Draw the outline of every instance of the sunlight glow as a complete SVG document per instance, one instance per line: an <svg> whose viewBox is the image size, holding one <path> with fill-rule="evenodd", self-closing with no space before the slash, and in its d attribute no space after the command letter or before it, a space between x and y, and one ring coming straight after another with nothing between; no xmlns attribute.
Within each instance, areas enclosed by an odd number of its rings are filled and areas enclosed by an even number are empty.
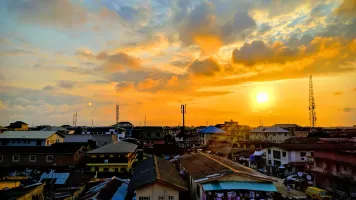
<svg viewBox="0 0 356 200"><path fill-rule="evenodd" d="M266 92L261 92L257 94L256 99L258 103L264 103L268 101L268 93Z"/></svg>

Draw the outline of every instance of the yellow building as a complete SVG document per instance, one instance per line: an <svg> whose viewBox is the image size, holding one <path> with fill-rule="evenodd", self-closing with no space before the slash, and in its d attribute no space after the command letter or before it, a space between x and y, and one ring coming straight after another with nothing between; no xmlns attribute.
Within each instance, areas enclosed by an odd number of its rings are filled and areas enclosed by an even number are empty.
<svg viewBox="0 0 356 200"><path fill-rule="evenodd" d="M7 130L18 131L27 131L28 129L28 124L25 123L21 121L17 121L13 123L10 123L10 126L6 127L9 129Z"/></svg>
<svg viewBox="0 0 356 200"><path fill-rule="evenodd" d="M88 154L87 161L87 166L90 167L91 172L120 172L122 173L127 172L131 172L133 163L137 156L136 148L137 150L138 145L123 141L117 141L117 142L106 145L99 148L91 151L86 154Z"/></svg>

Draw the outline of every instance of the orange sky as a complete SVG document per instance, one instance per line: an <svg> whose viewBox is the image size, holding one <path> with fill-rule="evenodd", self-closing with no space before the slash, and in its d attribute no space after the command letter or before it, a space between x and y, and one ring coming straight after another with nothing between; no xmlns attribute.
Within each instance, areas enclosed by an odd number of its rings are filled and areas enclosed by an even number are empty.
<svg viewBox="0 0 356 200"><path fill-rule="evenodd" d="M180 104L187 104L186 125L200 125L222 123L231 119L253 126L280 123L294 123L302 125L309 125L308 113L309 75L313 75L314 88L318 126L356 125L356 0L298 1L257 0L253 1L236 0L204 1L197 0L185 1L121 1L117 0L83 1L58 0L51 2L38 0L33 3L7 0L0 3L1 12L0 49L0 126L18 120L37 125L44 124L60 125L72 122L73 112L79 111L78 125L90 125L93 118L95 125L110 125L115 123L115 101L120 104L120 121L130 121L136 125L143 124L146 115L148 125L176 125L181 124ZM255 97L260 93L268 93L268 101L259 104Z"/></svg>

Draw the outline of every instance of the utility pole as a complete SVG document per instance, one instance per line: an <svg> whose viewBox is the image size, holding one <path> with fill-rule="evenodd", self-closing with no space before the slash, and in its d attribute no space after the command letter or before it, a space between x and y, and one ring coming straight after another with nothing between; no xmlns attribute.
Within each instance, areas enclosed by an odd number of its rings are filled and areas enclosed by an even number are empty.
<svg viewBox="0 0 356 200"><path fill-rule="evenodd" d="M185 120L186 108L186 104L182 105L184 104L181 105L181 109L183 124L182 131L184 135L185 129Z"/></svg>
<svg viewBox="0 0 356 200"><path fill-rule="evenodd" d="M144 126L148 125L145 123L147 123L147 119L145 115Z"/></svg>
<svg viewBox="0 0 356 200"><path fill-rule="evenodd" d="M92 129L93 127L93 123L94 125L93 117L92 119Z"/></svg>

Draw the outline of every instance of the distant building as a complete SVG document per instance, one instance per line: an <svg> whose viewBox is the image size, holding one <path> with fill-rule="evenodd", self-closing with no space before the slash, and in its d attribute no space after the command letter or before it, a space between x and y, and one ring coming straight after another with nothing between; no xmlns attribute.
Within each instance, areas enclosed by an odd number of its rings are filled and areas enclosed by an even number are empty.
<svg viewBox="0 0 356 200"><path fill-rule="evenodd" d="M134 127L134 129L132 131L132 137L138 139L143 142L143 145L146 146L152 146L155 144L163 144L166 142L164 141L165 133L162 126L142 126L140 127Z"/></svg>
<svg viewBox="0 0 356 200"><path fill-rule="evenodd" d="M314 174L315 180L316 185L329 191L334 194L334 198L343 199L356 198L356 147L351 145L341 144L338 145L334 144L329 147L331 148L323 149L319 149L315 150L313 156L314 160L313 164L308 166L307 169Z"/></svg>
<svg viewBox="0 0 356 200"><path fill-rule="evenodd" d="M28 129L28 124L25 123L21 121L17 121L13 123L9 123L11 124L7 127L6 128L10 131L27 131Z"/></svg>
<svg viewBox="0 0 356 200"><path fill-rule="evenodd" d="M248 134L250 130L250 127L246 125L238 125L240 124L236 121L231 120L229 121L225 121L225 123L223 124L217 124L216 127L219 128L224 131L229 135L231 135L234 140L242 141L243 140L247 140L248 138Z"/></svg>
<svg viewBox="0 0 356 200"><path fill-rule="evenodd" d="M116 126L105 126L101 127L82 127L82 131L81 134L101 135L106 135L104 134L111 135L117 135L119 140L120 139L125 138L125 129L114 127Z"/></svg>
<svg viewBox="0 0 356 200"><path fill-rule="evenodd" d="M210 138L214 135L225 134L226 132L214 126L209 126L203 129L199 130L198 135L199 133L199 143L202 145L209 145Z"/></svg>
<svg viewBox="0 0 356 200"><path fill-rule="evenodd" d="M185 148L189 148L195 146L199 146L199 135L195 133L193 133L187 130L186 132L182 132L181 130L177 130L175 134L175 141L178 143L179 147Z"/></svg>
<svg viewBox="0 0 356 200"><path fill-rule="evenodd" d="M70 135L65 135L64 142L65 143L75 143L80 142L91 143L95 143L96 148L97 147L101 147L105 145L110 144L117 141L117 135L92 135L84 134L80 135L76 134L72 134Z"/></svg>
<svg viewBox="0 0 356 200"><path fill-rule="evenodd" d="M300 138L307 137L309 133L310 129L310 127L302 127L296 124L276 124L272 126L275 127L279 127L289 131L293 135L298 138Z"/></svg>
<svg viewBox="0 0 356 200"><path fill-rule="evenodd" d="M253 141L264 141L274 143L282 143L286 140L294 136L295 135L291 132L283 128L276 126L269 127L261 126L250 131L249 139Z"/></svg>
<svg viewBox="0 0 356 200"><path fill-rule="evenodd" d="M117 141L117 142L103 146L97 149L87 152L87 165L90 169L91 172L119 172L123 173L127 172L131 172L133 163L137 156L137 149L138 145L123 141Z"/></svg>
<svg viewBox="0 0 356 200"><path fill-rule="evenodd" d="M156 199L161 200L165 199L170 200L179 200L179 192L188 190L186 185L180 176L179 172L173 166L170 161L164 159L159 157L154 156L152 157L140 162L136 168L130 181L129 187L129 191L133 192L134 190L136 193L136 198L141 200L146 199Z"/></svg>
<svg viewBox="0 0 356 200"><path fill-rule="evenodd" d="M55 131L7 131L1 134L0 135L0 146L50 146L51 144L58 143L62 143L64 140L64 135L60 134Z"/></svg>
<svg viewBox="0 0 356 200"><path fill-rule="evenodd" d="M27 168L54 168L52 167L66 168L79 166L81 164L85 161L86 149L85 147L78 145L66 145L62 143L58 143L50 146L0 146L0 166L6 168L10 168L14 169L18 168L22 169Z"/></svg>
<svg viewBox="0 0 356 200"><path fill-rule="evenodd" d="M128 122L120 122L117 124L116 125L117 128L121 128L125 130L125 137L131 137L132 131L134 127L134 125L132 123Z"/></svg>
<svg viewBox="0 0 356 200"><path fill-rule="evenodd" d="M194 200L207 199L216 199L224 197L228 197L234 199L245 197L245 195L252 199L258 198L263 199L268 199L267 197L272 196L274 192L277 192L276 188L273 183L273 180L269 177L249 168L227 159L203 153L198 153L196 154L184 155L178 158L176 165L179 166L180 173L189 184L190 199Z"/></svg>

